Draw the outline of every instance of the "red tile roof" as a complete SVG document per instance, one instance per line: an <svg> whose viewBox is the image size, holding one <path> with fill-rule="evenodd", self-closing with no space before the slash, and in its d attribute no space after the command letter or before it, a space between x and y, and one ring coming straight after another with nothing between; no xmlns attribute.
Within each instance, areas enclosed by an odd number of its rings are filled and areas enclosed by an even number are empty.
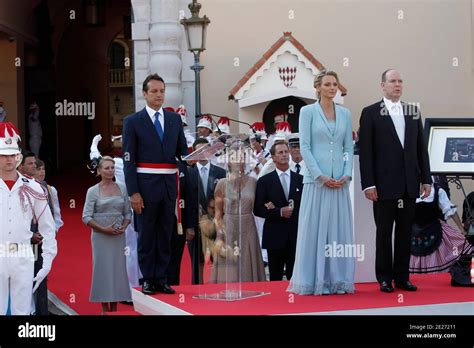
<svg viewBox="0 0 474 348"><path fill-rule="evenodd" d="M292 36L291 32L284 32L282 37L279 38L263 55L246 73L242 79L231 89L228 99L231 100L235 99L234 96L245 84L279 48L283 45L285 41L290 41L306 58L320 70L326 69L309 51L308 52L305 48L297 39ZM347 89L341 84L339 84L339 88L343 97L347 94Z"/></svg>

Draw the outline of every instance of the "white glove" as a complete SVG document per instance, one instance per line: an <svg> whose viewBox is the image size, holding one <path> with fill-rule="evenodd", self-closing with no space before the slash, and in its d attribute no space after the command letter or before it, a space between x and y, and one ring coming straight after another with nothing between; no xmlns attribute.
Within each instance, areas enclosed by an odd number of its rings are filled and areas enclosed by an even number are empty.
<svg viewBox="0 0 474 348"><path fill-rule="evenodd" d="M34 293L38 288L44 279L45 279L49 272L49 270L42 268L41 268L33 279L33 284L34 284L32 292Z"/></svg>
<svg viewBox="0 0 474 348"><path fill-rule="evenodd" d="M195 140L193 136L191 134L190 130L188 129L187 128L184 132L187 143L187 146L190 147L191 147Z"/></svg>
<svg viewBox="0 0 474 348"><path fill-rule="evenodd" d="M97 134L93 139L92 141L92 145L96 147L97 147L98 144L101 140L102 139L101 134Z"/></svg>
<svg viewBox="0 0 474 348"><path fill-rule="evenodd" d="M195 140L193 136L190 134L185 134L185 139L186 137L187 142L193 142Z"/></svg>
<svg viewBox="0 0 474 348"><path fill-rule="evenodd" d="M90 157L91 161L92 159L101 157L101 155L98 149L98 145L102 138L100 134L98 134L93 138L92 143L90 149Z"/></svg>

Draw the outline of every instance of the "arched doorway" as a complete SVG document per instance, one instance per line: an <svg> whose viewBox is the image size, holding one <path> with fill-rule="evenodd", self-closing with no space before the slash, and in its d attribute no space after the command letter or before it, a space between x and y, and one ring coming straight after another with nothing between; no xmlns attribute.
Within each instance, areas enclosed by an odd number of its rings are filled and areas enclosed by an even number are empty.
<svg viewBox="0 0 474 348"><path fill-rule="evenodd" d="M266 131L269 135L275 132L274 117L278 115L285 115L285 120L290 123L291 129L294 133L298 132L299 114L300 108L306 105L306 104L302 99L292 96L282 98L271 101L265 109L263 116L263 121L265 125Z"/></svg>
<svg viewBox="0 0 474 348"><path fill-rule="evenodd" d="M81 112L55 117L58 131L57 144L58 169L62 170L75 167L80 163L86 163L89 159L90 145L93 137L97 134L102 134L102 139L99 148L103 155L111 153L111 135L116 133L114 129L114 117L127 114L128 100L110 92L111 47L114 40L130 41L128 34L130 30L131 0L88 2L86 8L91 7L95 4L100 7L100 3L106 4L102 7L103 25L101 20L95 21L94 16L87 18L88 14L87 9L81 6L87 2L80 0L68 0L69 7L76 8L77 21L69 20L63 23L61 11L57 10L51 25L59 30L55 35L55 60L56 102L74 106L74 110L79 110L78 105L85 103L93 109L93 115L85 115ZM122 69L127 57L133 58L133 50L130 45L128 51L114 46L118 53L113 55L115 59L114 64ZM58 1L49 1L51 5ZM120 113L116 114L117 106Z"/></svg>

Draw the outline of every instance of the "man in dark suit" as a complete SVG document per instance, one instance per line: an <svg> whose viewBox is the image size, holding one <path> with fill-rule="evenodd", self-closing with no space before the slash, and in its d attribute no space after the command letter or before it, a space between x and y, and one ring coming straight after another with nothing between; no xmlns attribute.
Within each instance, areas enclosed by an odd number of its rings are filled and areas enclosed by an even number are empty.
<svg viewBox="0 0 474 348"><path fill-rule="evenodd" d="M400 102L403 86L403 82L398 71L390 69L383 73L381 86L384 94L383 100L364 108L361 115L359 140L360 152L360 167L362 188L367 198L373 202L374 219L376 226L376 276L382 292L394 292L392 281L393 279L397 288L415 292L418 288L409 281L410 240L416 200L421 194L423 198L430 194L431 186L430 168L427 151L423 137L423 129L420 112L416 106ZM392 233L395 221L395 235L394 256L392 262ZM420 191L420 183L423 184Z"/></svg>
<svg viewBox="0 0 474 348"><path fill-rule="evenodd" d="M193 195L198 197L199 207L199 211L198 218L195 222L195 228L198 232L195 238L187 243L191 257L192 269L192 283L197 284L202 283L202 269L204 260L204 256L202 250L202 239L201 232L198 228L199 224L199 220L201 216L208 213L207 209L209 201L211 201L214 197L215 186L216 186L218 180L226 176L225 170L212 164L209 161L204 160L198 161L194 167L189 168L190 182L189 184L194 192ZM193 144L193 150L195 151L207 145L209 141L205 138L198 138Z"/></svg>
<svg viewBox="0 0 474 348"><path fill-rule="evenodd" d="M140 111L125 118L123 130L123 155L125 180L132 207L137 215L138 245L138 261L143 277L140 281L143 293L152 294L159 292L171 294L175 292L167 283L167 269L171 254L171 236L175 220L175 209L177 194L177 181L179 180L176 159L187 154L187 147L180 116L162 109L166 85L160 76L154 74L148 76L143 83L143 95L147 103L146 107Z"/></svg>
<svg viewBox="0 0 474 348"><path fill-rule="evenodd" d="M270 150L276 169L260 178L257 183L254 208L254 214L265 219L263 230L262 247L268 250L268 263L271 281L276 280L282 280L285 267L286 269L286 277L289 281L292 275L295 258L298 223L298 217L302 191L303 187L303 176L291 171L289 165L289 151L288 144L284 141L276 141Z"/></svg>

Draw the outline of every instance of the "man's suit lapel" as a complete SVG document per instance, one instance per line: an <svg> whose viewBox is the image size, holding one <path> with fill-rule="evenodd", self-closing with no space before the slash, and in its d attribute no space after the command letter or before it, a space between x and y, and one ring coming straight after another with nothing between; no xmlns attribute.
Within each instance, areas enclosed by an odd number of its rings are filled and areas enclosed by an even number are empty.
<svg viewBox="0 0 474 348"><path fill-rule="evenodd" d="M291 172L290 177L291 175L290 184L289 197L290 199L294 197L295 197L296 193L297 185L296 187L297 181L297 174L292 171Z"/></svg>
<svg viewBox="0 0 474 348"><path fill-rule="evenodd" d="M212 195L212 188L214 185L215 176L214 178L215 173L214 166L211 164L210 166L208 178L207 189L207 197L213 196Z"/></svg>
<svg viewBox="0 0 474 348"><path fill-rule="evenodd" d="M414 115L410 112L415 111L411 109L414 107L410 107L407 104L402 102L402 106L403 110L407 110L408 114L404 114L405 122L405 129L404 144L404 148L406 148L407 144L407 139L412 136L412 131L414 124L415 123L411 122L414 117L420 117L419 113Z"/></svg>
<svg viewBox="0 0 474 348"><path fill-rule="evenodd" d="M165 127L164 128L163 145L165 148L167 141L168 141L171 134L172 127L174 126L174 120L171 118L173 118L168 112L164 110L164 123Z"/></svg>
<svg viewBox="0 0 474 348"><path fill-rule="evenodd" d="M150 136L156 140L157 142L161 143L161 141L155 128L153 123L150 118L146 110L146 108L145 108L140 112L140 116L141 122L142 124L149 136Z"/></svg>
<svg viewBox="0 0 474 348"><path fill-rule="evenodd" d="M390 132L398 144L403 148L395 128L395 126L388 110L385 105L384 101L382 100L380 104L380 111L379 115L384 123L387 125L390 130Z"/></svg>
<svg viewBox="0 0 474 348"><path fill-rule="evenodd" d="M281 183L279 176L276 170L275 170L272 172L273 174L274 185L277 187L279 187L280 194L282 201L286 202L287 201L285 195L282 184ZM290 181L291 183L291 180Z"/></svg>
<svg viewBox="0 0 474 348"><path fill-rule="evenodd" d="M207 210L206 203L206 197L204 192L204 188L202 182L200 173L198 168L196 164L195 168L196 178L198 186L198 198L200 203L204 210Z"/></svg>

